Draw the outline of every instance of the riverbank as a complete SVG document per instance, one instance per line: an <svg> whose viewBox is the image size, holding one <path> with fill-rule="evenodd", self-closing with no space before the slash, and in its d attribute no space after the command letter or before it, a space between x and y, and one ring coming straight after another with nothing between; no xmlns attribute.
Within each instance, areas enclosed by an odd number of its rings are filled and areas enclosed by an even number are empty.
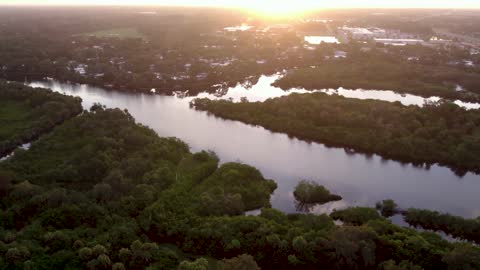
<svg viewBox="0 0 480 270"><path fill-rule="evenodd" d="M346 151L342 148L331 148L321 144L294 139L282 133L273 133L261 127L248 125L235 121L224 120L189 108L189 99L170 96L139 94L133 94L83 85L61 83L54 80L35 82L31 86L48 88L60 93L81 97L86 110L96 103L101 103L110 108L119 108L126 109L142 124L152 127L161 137L176 137L188 143L193 151L208 149L217 153L221 163L238 161L257 167L265 177L276 180L278 186L271 199L271 206L286 213L300 213L302 209L297 208L292 192L300 179L309 179L342 196L343 200L313 207L308 212L318 214L329 213L334 209L341 209L351 206L375 206L375 203L386 198L392 198L403 208L416 207L450 213L467 218L478 217L476 205L479 203L480 177L472 173L460 176L456 175L448 168L436 165L426 168L384 159L377 155L367 155ZM258 86L242 90L241 94L251 91L253 96L257 95L264 99L263 93L267 90L264 85L269 83L261 79ZM449 193L447 197L443 196L439 197L437 193Z"/></svg>
<svg viewBox="0 0 480 270"><path fill-rule="evenodd" d="M376 59L366 59L355 61L344 59L330 61L314 67L308 67L290 70L273 85L285 89L300 88L309 90L324 89L337 89L342 87L349 89L385 89L405 94L411 94L426 97L438 96L445 99L469 102L480 102L478 73L468 71L447 66L436 66L416 64L407 62L391 61L380 58Z"/></svg>
<svg viewBox="0 0 480 270"><path fill-rule="evenodd" d="M478 141L477 134L480 115L476 109L468 111L446 101L421 107L413 106L407 107L397 103L368 100L357 100L320 93L311 94L294 94L284 97L268 100L262 103L234 103L227 101L212 101L208 99L195 99L191 104L195 109L208 112L220 117L263 126L272 131L283 132L303 140L320 142L332 146L338 146L369 154L379 154L386 158L422 165L430 166L436 163L448 166L460 174L470 171L480 173L480 165L477 150Z"/></svg>
<svg viewBox="0 0 480 270"><path fill-rule="evenodd" d="M80 99L59 94L45 89L41 90L37 89L36 90L18 83L9 83L5 81L0 81L0 158L9 154L21 145L36 140L40 136L51 131L54 127L79 114L83 111Z"/></svg>
<svg viewBox="0 0 480 270"><path fill-rule="evenodd" d="M53 265L57 268L81 269L110 266L138 269L169 266L174 269L186 259L208 257L213 265L227 263L224 259L249 254L248 261L266 270L286 267L296 269L316 269L320 266L331 268L361 268L365 266L396 265L396 261L408 261L409 265L432 269L447 269L457 261L449 259L454 256L469 264L478 264L479 249L471 244L457 246L432 233L420 232L394 225L377 214L375 209L359 208L344 211L341 217L350 223L337 227L329 215L287 214L268 207L269 198L276 186L274 182L265 178L256 168L238 163L220 164L217 156L211 152L190 153L188 145L177 139L160 137L150 128L136 123L134 118L126 111L95 106L92 110L68 121L54 130L52 134L35 142L30 150L19 154L0 165L0 175L4 181L0 189L2 210L0 237L4 239L0 252L6 259L0 261L1 267ZM244 211L255 208L262 208L259 216L243 216ZM423 243L423 246L411 245L412 241ZM342 252L346 248L352 251L347 254Z"/></svg>

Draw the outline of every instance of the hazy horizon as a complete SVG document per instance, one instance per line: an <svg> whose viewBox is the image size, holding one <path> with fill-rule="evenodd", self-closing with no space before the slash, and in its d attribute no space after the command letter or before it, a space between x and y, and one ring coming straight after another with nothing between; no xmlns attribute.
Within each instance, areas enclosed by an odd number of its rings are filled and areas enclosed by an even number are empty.
<svg viewBox="0 0 480 270"><path fill-rule="evenodd" d="M195 1L193 0L182 0L178 1L166 0L140 0L136 1L130 0L73 0L69 1L61 0L46 0L42 1L28 0L18 0L14 1L8 0L0 0L0 5L17 6L149 6L190 7L219 7L242 8L249 8L256 9L260 7L263 9L281 7L292 9L311 9L334 8L433 8L431 9L442 8L477 9L480 8L480 2L475 0L465 0L453 1L445 0L435 1L433 0L419 1L408 0L399 2L384 2L380 3L374 0L361 1L349 0L339 0L335 1L331 0L323 1L308 0L288 1L278 1L266 0L262 1L246 0L242 1L224 0L220 1L206 0Z"/></svg>

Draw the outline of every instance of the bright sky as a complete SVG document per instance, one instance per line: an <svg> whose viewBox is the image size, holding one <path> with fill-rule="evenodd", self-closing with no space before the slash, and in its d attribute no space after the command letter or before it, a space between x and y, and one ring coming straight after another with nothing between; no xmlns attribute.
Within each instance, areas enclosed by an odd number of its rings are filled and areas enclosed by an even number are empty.
<svg viewBox="0 0 480 270"><path fill-rule="evenodd" d="M33 4L38 5L126 5L159 5L182 6L238 6L242 7L251 6L268 6L272 7L279 6L284 6L293 7L297 6L306 7L315 7L319 8L326 7L399 7L403 8L408 7L459 8L480 8L480 0L394 0L309 0L292 0L288 1L284 0L211 0L0 0L0 4L17 5L29 5Z"/></svg>
<svg viewBox="0 0 480 270"><path fill-rule="evenodd" d="M381 8L480 8L480 0L0 0L0 5L4 4L11 5L109 5L148 5L171 6L202 6L225 7L236 7L245 8L266 14L275 15L283 15L297 13L309 10L327 8L355 8L353 7L368 8L372 7Z"/></svg>

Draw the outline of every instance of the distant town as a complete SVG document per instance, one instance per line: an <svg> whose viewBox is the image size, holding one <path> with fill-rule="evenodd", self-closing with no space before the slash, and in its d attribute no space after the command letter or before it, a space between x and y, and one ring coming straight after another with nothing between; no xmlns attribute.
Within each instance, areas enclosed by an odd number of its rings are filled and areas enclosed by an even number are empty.
<svg viewBox="0 0 480 270"><path fill-rule="evenodd" d="M29 19L20 20L31 13L27 10L13 10L0 18L0 32L4 45L0 49L0 77L16 80L51 78L122 90L169 94L181 91L192 95L204 91L213 92L257 79L261 74L269 74L318 65L323 61L347 58L358 49L362 53L381 52L385 56L389 54L397 55L399 60L427 64L433 61L442 61L441 65L475 69L479 67L480 38L473 28L469 33L463 33L456 28L468 30L472 14L433 14L426 12L421 20L409 14L366 12L359 14L345 14L327 13L320 17L312 16L281 21L270 21L246 16L240 13L230 17L213 12L208 23L197 23L203 15L192 15L179 25L174 15L166 15L156 10L143 10L126 13L118 11L108 15L109 23L99 21L79 27L70 23L66 17L56 17L57 23L65 26L50 32L50 21L44 18L37 19L37 27L28 30L19 35L19 25L29 26ZM18 51L16 45L30 38L41 29L45 29L42 38L36 38L27 46L36 46L28 50ZM170 26L160 31L150 26L152 22ZM452 18L453 24L444 25L443 17ZM86 16L70 15L81 21L89 19ZM422 53L416 46L425 47ZM384 57L377 53L373 58ZM54 39L56 44L52 46L50 40Z"/></svg>

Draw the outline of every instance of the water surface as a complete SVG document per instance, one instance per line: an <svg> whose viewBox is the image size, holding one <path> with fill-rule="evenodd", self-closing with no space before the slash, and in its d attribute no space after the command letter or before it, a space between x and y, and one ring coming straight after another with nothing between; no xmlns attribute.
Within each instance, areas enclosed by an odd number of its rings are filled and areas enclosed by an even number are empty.
<svg viewBox="0 0 480 270"><path fill-rule="evenodd" d="M332 36L305 36L304 39L307 43L314 45L319 45L323 42L324 43L336 43L336 44L340 43L338 39L336 37Z"/></svg>
<svg viewBox="0 0 480 270"><path fill-rule="evenodd" d="M220 99L231 100L234 102L240 102L244 98L251 102L262 102L270 98L276 98L289 95L293 93L300 93L323 92L331 95L336 94L346 97L365 100L368 99L380 100L392 102L399 102L407 106L411 105L422 106L427 102L436 102L442 99L439 97L432 97L426 98L419 96L408 94L400 94L393 91L385 90L376 90L354 89L356 90L341 88L335 89L308 90L300 88L295 88L285 91L277 87L271 85L273 83L282 77L282 73L269 76L261 76L257 83L248 89L240 84L236 86L228 89L226 93L217 94L205 93L201 93L196 97L190 97L190 99L199 98ZM453 102L467 109L480 109L480 103L470 103L457 100Z"/></svg>
<svg viewBox="0 0 480 270"><path fill-rule="evenodd" d="M467 217L480 216L480 176L469 173L462 177L457 176L448 168L434 165L430 169L420 168L398 162L385 160L376 155L350 154L340 148L329 148L317 143L309 143L277 133L273 133L263 128L244 124L236 121L223 120L189 108L190 98L141 94L131 94L82 85L66 84L51 80L43 82L33 82L30 86L50 88L58 92L81 97L85 108L89 108L95 101L110 107L126 108L141 123L149 126L158 132L159 136L175 136L188 143L193 151L214 150L223 162L238 161L257 167L267 178L274 179L279 185L272 198L272 206L286 212L297 212L292 192L297 183L303 179L313 180L325 186L333 192L342 196L344 200L311 208L313 213L326 213L334 209L355 205L373 206L377 201L389 198L393 199L403 208L413 207L437 210ZM238 100L247 93L251 100L261 101L273 96L289 94L282 90L268 85L276 79L272 77L262 77L257 85L250 89L240 87L232 88L223 98ZM354 93L359 98L371 98L382 93L385 99L399 101L405 104L423 105L423 98L380 91L376 92L366 91L338 90L339 93ZM295 89L291 92L304 90ZM206 93L201 96L211 96Z"/></svg>
<svg viewBox="0 0 480 270"><path fill-rule="evenodd" d="M7 160L12 157L15 153L15 151L14 151L9 154L0 158L0 162ZM31 144L30 142L28 143L26 143L21 145L16 149L20 149L27 150L30 148Z"/></svg>

